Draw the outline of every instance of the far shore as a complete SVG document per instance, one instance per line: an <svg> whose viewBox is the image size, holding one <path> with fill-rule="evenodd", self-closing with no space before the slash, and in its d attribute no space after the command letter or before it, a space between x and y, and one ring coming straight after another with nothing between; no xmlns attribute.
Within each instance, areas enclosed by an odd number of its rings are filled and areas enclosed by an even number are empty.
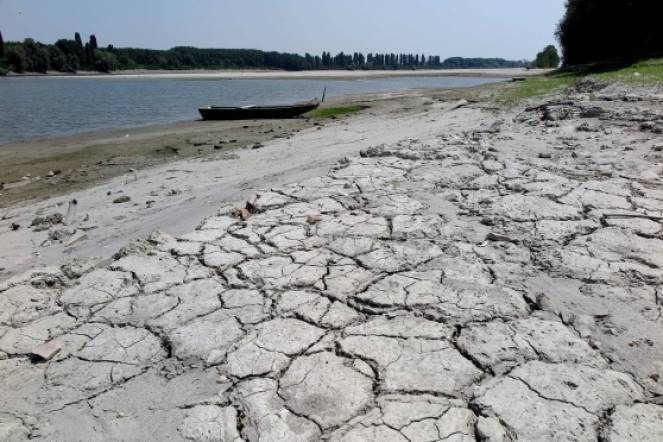
<svg viewBox="0 0 663 442"><path fill-rule="evenodd" d="M295 71L269 70L132 70L118 71L106 74L95 72L80 72L73 74L57 72L49 72L45 74L33 73L25 73L21 74L9 73L6 78L28 77L75 78L90 77L104 79L140 78L149 79L163 78L168 79L325 79L355 79L423 76L449 76L506 78L539 75L550 71L542 69L508 68L506 69L457 69L435 70L345 70Z"/></svg>

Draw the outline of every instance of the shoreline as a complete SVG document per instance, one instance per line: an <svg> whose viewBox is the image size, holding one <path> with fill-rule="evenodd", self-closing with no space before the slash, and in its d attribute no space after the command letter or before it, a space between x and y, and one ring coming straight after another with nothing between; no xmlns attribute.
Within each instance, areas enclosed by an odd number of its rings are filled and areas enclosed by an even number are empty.
<svg viewBox="0 0 663 442"><path fill-rule="evenodd" d="M10 149L20 145L28 145L32 143L62 142L69 143L71 139L97 137L119 137L131 132L162 128L167 129L178 125L199 122L204 122L198 115L198 119L184 118L173 121L154 123L113 127L48 135L10 141L0 141L0 158L4 148ZM341 106L371 99L374 97L390 95L395 96L404 94L428 91L433 93L442 91L461 90L470 90L474 88L503 83L507 77L494 77L496 81L477 85L445 88L437 88L417 87L406 89L383 92L355 92L337 96L327 97L324 105L333 104L337 106ZM57 75L49 76L43 78L57 78ZM290 78L296 81L297 78ZM482 78L492 78L487 76Z"/></svg>
<svg viewBox="0 0 663 442"><path fill-rule="evenodd" d="M7 165L0 170L0 209L24 202L37 201L64 193L83 189L132 170L140 170L191 158L202 158L227 154L231 150L246 148L274 139L294 137L299 131L317 126L323 126L334 119L320 119L304 116L299 118L282 120L220 121L206 121L195 119L130 127L111 128L8 142L0 145L0 163ZM361 105L388 102L398 103L409 98L426 96L445 95L463 98L503 83L496 82L482 85L447 89L410 89L390 92L358 93L328 98L322 108ZM224 146L215 146L214 137L226 141ZM122 165L114 165L116 158L123 159ZM47 176L52 170L58 176ZM374 113L379 107L365 112Z"/></svg>
<svg viewBox="0 0 663 442"><path fill-rule="evenodd" d="M444 76L457 77L508 78L515 77L540 75L551 71L544 69L506 68L502 69L454 69L432 70L360 70L356 71L340 70L300 71L241 70L179 70L175 71L161 70L143 70L121 71L105 74L106 73L86 72L69 74L58 72L49 72L45 74L33 73L18 74L14 73L8 74L4 78L60 78L135 79L305 79L346 80L372 78L411 77L421 76L426 77Z"/></svg>
<svg viewBox="0 0 663 442"><path fill-rule="evenodd" d="M171 234L182 234L194 228L200 219L213 213L216 208L248 197L253 190L324 174L339 160L376 144L397 142L407 136L415 138L431 126L426 117L458 104L466 105L473 95L486 92L484 86L465 89L374 94L341 101L336 99L328 101L331 106L361 104L371 107L357 113L335 118L225 122L188 122L128 130L116 130L27 143L16 143L11 150L0 150L0 162L9 165L2 170L11 170L29 178L14 182L0 191L0 204L4 214L0 219L0 238L5 245L0 256L0 276L5 276L29 268L60 263L73 258L95 256L109 257L132 239L146 236L155 229L164 228ZM71 200L78 201L74 208L76 218L87 220L70 225L86 238L77 242L50 240L48 231L35 231L30 226L34 218L56 212L66 214ZM132 199L127 204L118 204L113 201L125 194ZM55 168L61 172L54 176L47 176ZM444 118L439 124L450 123ZM14 224L20 227L12 232Z"/></svg>
<svg viewBox="0 0 663 442"><path fill-rule="evenodd" d="M370 107L357 113L330 118L301 117L292 119L272 120L205 121L198 119L127 128L117 128L17 141L0 145L0 162L6 166L0 170L0 209L20 204L28 204L67 193L86 189L133 170L141 171L181 161L221 158L269 141L289 140L305 129L319 129L336 122L345 122L366 114L378 118L386 112L401 113L420 110L422 97L445 95L464 98L493 85L482 85L473 87L453 89L425 89L378 93L358 94L329 98L322 108L360 105ZM415 99L416 105L409 104L404 111L398 107ZM48 176L51 171L60 173L54 176Z"/></svg>

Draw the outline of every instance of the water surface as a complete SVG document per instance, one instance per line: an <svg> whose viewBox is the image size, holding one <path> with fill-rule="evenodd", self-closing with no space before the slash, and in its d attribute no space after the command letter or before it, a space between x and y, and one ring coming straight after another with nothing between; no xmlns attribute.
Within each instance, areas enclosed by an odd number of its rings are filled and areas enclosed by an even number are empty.
<svg viewBox="0 0 663 442"><path fill-rule="evenodd" d="M253 79L205 80L138 78L52 77L18 77L0 78L0 144L22 140L95 131L105 129L126 128L198 119L197 107L208 105L288 104L321 96L323 88L327 86L327 96L334 97L352 94L388 92L425 88L456 88L474 86L497 81L501 79L469 77L414 77L407 77L342 80L296 79Z"/></svg>

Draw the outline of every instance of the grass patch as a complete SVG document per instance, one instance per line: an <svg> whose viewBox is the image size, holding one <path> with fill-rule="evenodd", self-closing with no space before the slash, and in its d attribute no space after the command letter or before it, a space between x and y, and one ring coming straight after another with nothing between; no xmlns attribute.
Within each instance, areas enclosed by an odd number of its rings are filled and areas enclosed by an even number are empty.
<svg viewBox="0 0 663 442"><path fill-rule="evenodd" d="M620 81L631 84L649 86L663 86L663 58L657 58L638 62L628 66L618 69L599 72L591 76L598 78L613 81Z"/></svg>
<svg viewBox="0 0 663 442"><path fill-rule="evenodd" d="M588 77L609 82L623 82L629 84L643 86L663 86L663 58L642 61L626 65L622 64L602 65L589 66L581 69L569 70L559 70L542 76L530 77L523 81L505 85L494 99L499 103L506 105L515 105L529 98L557 93L583 79Z"/></svg>
<svg viewBox="0 0 663 442"><path fill-rule="evenodd" d="M319 108L308 113L307 116L314 118L329 118L358 112L368 108L370 106L356 105L349 106L333 107L323 108Z"/></svg>

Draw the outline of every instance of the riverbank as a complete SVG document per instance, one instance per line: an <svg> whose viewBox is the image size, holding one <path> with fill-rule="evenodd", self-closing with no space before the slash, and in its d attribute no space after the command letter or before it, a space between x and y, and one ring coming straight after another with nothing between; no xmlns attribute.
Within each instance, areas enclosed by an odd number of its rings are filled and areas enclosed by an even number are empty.
<svg viewBox="0 0 663 442"><path fill-rule="evenodd" d="M505 108L495 105L495 87L446 92L418 92L373 98L366 111L301 130L289 139L271 139L258 149L236 149L236 158L192 158L133 172L70 194L9 208L0 222L1 262L11 274L46 264L53 266L0 281L0 433L14 440L315 440L620 441L660 441L663 437L663 306L660 299L663 282L663 89L586 80ZM106 260L70 261L84 256L100 256Z"/></svg>
<svg viewBox="0 0 663 442"><path fill-rule="evenodd" d="M51 77L74 78L88 77L101 78L139 78L154 79L158 78L171 79L203 79L207 80L214 79L317 79L340 80L370 78L408 77L415 76L450 76L507 78L540 75L550 71L542 69L508 68L510 69L455 69L433 70L354 70L294 71L255 70L184 70L180 71L162 70L142 70L118 71L106 74L95 72L82 72L71 74L56 72L49 72L45 74L31 73L19 74L11 73L6 77Z"/></svg>
<svg viewBox="0 0 663 442"><path fill-rule="evenodd" d="M170 233L183 233L194 228L199 219L214 212L215 207L247 197L252 190L323 174L338 160L377 143L394 143L406 136L416 137L449 124L453 127L471 127L472 119L456 121L461 113L446 114L443 110L459 105L459 111L467 106L466 98L482 95L491 89L471 88L461 90L390 93L328 101L325 106L356 105L369 107L357 113L333 118L316 118L259 122L192 122L123 131L114 131L6 145L0 151L0 161L7 165L1 173L25 177L4 185L0 198L4 216L0 223L0 238L4 245L0 253L0 265L5 275L25 268L64 262L73 257L99 256L107 258L128 241L148 234L161 226L168 226ZM66 215L72 200L76 201L71 228L86 238L70 243L77 236L69 235L63 240L50 240L52 230L36 230L30 226L34 218L56 212ZM112 203L125 195L131 199L124 203ZM15 231L10 227L15 224L21 227Z"/></svg>
<svg viewBox="0 0 663 442"><path fill-rule="evenodd" d="M199 161L222 161L235 158L243 149L255 150L269 141L290 143L295 135L305 129L319 130L330 125L337 126L353 115L372 120L419 108L422 102L436 94L423 92L359 95L327 100L320 111L301 118L282 120L221 121L192 121L127 129L120 129L41 139L15 142L2 145L0 149L0 161L4 166L0 171L0 208L30 200L40 200L89 187L127 173L186 160ZM358 115L347 114L327 115L328 110L344 110L339 108L348 108L358 111Z"/></svg>

